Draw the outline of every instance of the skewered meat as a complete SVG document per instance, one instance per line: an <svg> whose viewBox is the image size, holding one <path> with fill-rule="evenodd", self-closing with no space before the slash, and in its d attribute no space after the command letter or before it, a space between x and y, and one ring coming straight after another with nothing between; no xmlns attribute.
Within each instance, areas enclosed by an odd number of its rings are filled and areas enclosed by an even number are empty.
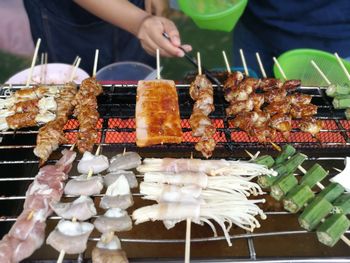
<svg viewBox="0 0 350 263"><path fill-rule="evenodd" d="M92 263L128 263L128 258L127 260L126 253L121 249L121 245L119 239L114 234L111 238L109 232L108 234L104 234L102 235L100 240L95 247L92 252Z"/></svg>
<svg viewBox="0 0 350 263"><path fill-rule="evenodd" d="M84 221L90 218L95 215L97 214L94 204L93 200L89 197L87 196L80 196L79 198L70 203L53 202L49 205L55 213L62 218L72 220L70 219L76 218L77 220Z"/></svg>
<svg viewBox="0 0 350 263"><path fill-rule="evenodd" d="M19 113L32 112L38 112L38 105L39 99L31 99L33 100L20 101L15 103L10 109L11 111Z"/></svg>
<svg viewBox="0 0 350 263"><path fill-rule="evenodd" d="M197 100L200 98L200 95L203 95L203 91L205 91L210 94L213 94L213 90L211 82L207 79L205 75L197 75L194 81L191 83L190 88L190 95L192 99L196 101Z"/></svg>
<svg viewBox="0 0 350 263"><path fill-rule="evenodd" d="M122 170L127 170L136 168L137 166L141 164L141 158L139 154L135 152L124 152L126 153L118 154L110 159L110 165L108 171L112 172Z"/></svg>
<svg viewBox="0 0 350 263"><path fill-rule="evenodd" d="M283 83L282 88L287 90L288 91L294 91L301 86L301 80L287 80Z"/></svg>
<svg viewBox="0 0 350 263"><path fill-rule="evenodd" d="M245 131L249 131L254 128L258 128L264 126L266 123L270 118L269 114L268 114L261 111L254 112L256 111L252 112L243 112L237 115L233 121L231 122L234 126L239 128Z"/></svg>
<svg viewBox="0 0 350 263"><path fill-rule="evenodd" d="M52 211L47 204L53 200L59 200L61 196L62 192L60 189L51 189L50 186L54 185L62 188L62 180L68 177L61 172L68 173L71 167L71 164L75 158L76 152L66 150L62 151L63 157L54 165L46 166L40 169L33 182L26 193L26 198L23 211L9 232L0 242L0 262L18 262L28 257L43 244L45 237L45 220L52 212Z"/></svg>
<svg viewBox="0 0 350 263"><path fill-rule="evenodd" d="M196 137L203 136L206 128L211 126L214 128L212 125L210 118L201 111L197 110L198 111L194 111L190 117L189 122L192 129L192 135Z"/></svg>
<svg viewBox="0 0 350 263"><path fill-rule="evenodd" d="M127 180L130 187L131 188L135 188L139 185L138 184L135 174L131 171L118 170L118 171L111 172L107 174L103 177L104 181L104 183L107 187L114 183L119 177L123 175Z"/></svg>
<svg viewBox="0 0 350 263"><path fill-rule="evenodd" d="M313 104L302 104L298 105L292 105L290 112L293 118L303 118L310 117L316 114L317 114L317 106Z"/></svg>
<svg viewBox="0 0 350 263"><path fill-rule="evenodd" d="M299 93L294 93L287 96L287 99L289 99L291 104L299 105L302 104L309 104L311 102L312 98L312 96L310 95Z"/></svg>
<svg viewBox="0 0 350 263"><path fill-rule="evenodd" d="M93 146L97 139L98 135L96 128L99 117L99 114L97 110L97 100L96 96L102 93L102 86L97 82L96 78L92 77L86 79L81 82L80 88L74 99L72 103L75 107L74 114L77 118L80 124L78 138L77 142L77 146L80 152L83 153L86 151L92 152Z"/></svg>
<svg viewBox="0 0 350 263"><path fill-rule="evenodd" d="M291 130L292 128L292 124L291 117L288 115L281 114L277 114L271 117L271 124L270 122L271 127L281 132L285 138L288 138Z"/></svg>
<svg viewBox="0 0 350 263"><path fill-rule="evenodd" d="M70 180L66 185L64 189L64 193L68 195L75 195L73 196L85 195L89 196L99 194L103 188L103 180L101 176L99 175L87 177L89 176L85 174Z"/></svg>
<svg viewBox="0 0 350 263"><path fill-rule="evenodd" d="M191 83L190 92L191 97L195 100L192 114L189 121L191 126L193 136L201 137L199 142L195 146L195 150L202 152L203 156L207 158L211 157L213 150L215 149L216 143L213 137L216 131L215 127L211 123L211 121L208 117L209 113L214 110L213 99L213 89L212 85L208 79L206 79L205 75L198 75L195 80L195 81Z"/></svg>
<svg viewBox="0 0 350 263"><path fill-rule="evenodd" d="M269 142L273 141L276 136L276 131L277 130L273 129L266 124L260 127L255 127L253 128L249 131L248 132L249 135L257 137L258 141L262 143Z"/></svg>
<svg viewBox="0 0 350 263"><path fill-rule="evenodd" d="M286 99L284 100L279 101L275 102L272 102L265 107L264 106L264 111L270 114L270 116L272 116L278 113L283 114L287 114L290 112L291 106L288 100Z"/></svg>
<svg viewBox="0 0 350 263"><path fill-rule="evenodd" d="M138 81L136 104L136 142L137 146L142 147L158 144L169 143L181 143L182 139L182 131L181 126L177 92L174 82L169 80L159 80L155 81Z"/></svg>
<svg viewBox="0 0 350 263"><path fill-rule="evenodd" d="M284 89L272 89L274 90L270 90L264 93L264 96L265 102L270 103L275 102L284 101L287 95L287 91Z"/></svg>
<svg viewBox="0 0 350 263"><path fill-rule="evenodd" d="M146 172L144 175L144 182L149 183L168 184L181 186L182 185L195 185L202 188L206 188L208 184L208 177L205 173L201 172L183 172L179 173L165 172Z"/></svg>
<svg viewBox="0 0 350 263"><path fill-rule="evenodd" d="M239 83L243 80L244 76L240 71L236 71L230 74L229 74L223 86L225 93L226 91L227 90L233 90L238 87Z"/></svg>
<svg viewBox="0 0 350 263"><path fill-rule="evenodd" d="M261 80L259 88L266 92L275 89L279 89L283 86L283 82L281 80L273 78L263 78Z"/></svg>
<svg viewBox="0 0 350 263"><path fill-rule="evenodd" d="M108 187L106 193L102 198L100 203L100 207L104 209L115 208L127 209L128 207L132 206L134 202L133 201L132 195L130 191L130 187L126 178L122 175L112 184Z"/></svg>
<svg viewBox="0 0 350 263"><path fill-rule="evenodd" d="M309 117L310 118L303 119L300 123L299 127L302 131L310 133L313 137L314 136L318 133L319 133L322 128L322 122L321 120L317 120L313 118Z"/></svg>
<svg viewBox="0 0 350 263"><path fill-rule="evenodd" d="M35 118L39 111L38 112L38 108L37 111L23 113L19 113L6 117L6 121L9 128L12 129L19 129L25 127L37 126L35 125L37 124Z"/></svg>
<svg viewBox="0 0 350 263"><path fill-rule="evenodd" d="M262 106L263 105L265 100L264 99L264 94L258 93L253 93L255 94L251 94L250 98L252 98L253 99L254 111L260 111Z"/></svg>
<svg viewBox="0 0 350 263"><path fill-rule="evenodd" d="M21 89L16 91L14 95L16 101L23 100L28 100L42 98L44 95L49 96L51 95L52 96L56 95L59 91L59 89L55 86L35 86L37 87Z"/></svg>
<svg viewBox="0 0 350 263"><path fill-rule="evenodd" d="M114 208L107 210L107 211L103 216L99 216L94 222L94 225L98 231L102 233L117 232L128 231L132 229L132 221L130 217L125 210L123 210L119 208Z"/></svg>
<svg viewBox="0 0 350 263"><path fill-rule="evenodd" d="M231 115L235 115L241 112L249 112L253 110L254 108L254 101L252 98L248 98L248 100L242 101L231 101L229 106L230 107L226 108L226 115L230 116Z"/></svg>
<svg viewBox="0 0 350 263"><path fill-rule="evenodd" d="M84 173L88 174L91 170L93 174L96 174L101 172L105 170L109 167L109 162L107 157L103 155L97 155L97 156L89 152L85 152L82 158L79 162L77 168L78 172L82 174Z"/></svg>
<svg viewBox="0 0 350 263"><path fill-rule="evenodd" d="M176 173L183 172L202 172L212 176L217 175L241 175L254 176L264 174L276 175L275 172L265 168L264 166L248 162L238 161L216 160L187 159L181 159L167 158L161 159L151 158L147 158L143 160L143 165L139 166L137 170L142 173L151 172L172 172Z"/></svg>
<svg viewBox="0 0 350 263"><path fill-rule="evenodd" d="M64 251L68 254L76 254L83 253L86 249L88 238L94 228L93 224L85 222L75 222L63 220L60 220L55 229L49 235L46 241L47 244L51 246L56 250L60 252L60 251Z"/></svg>
<svg viewBox="0 0 350 263"><path fill-rule="evenodd" d="M58 148L59 144L60 144L66 141L65 136L64 138L63 128L68 119L68 117L72 112L73 108L72 101L74 98L77 91L77 86L73 83L67 83L62 89L59 96L56 100L57 106L56 119L48 123L38 130L40 131L37 136L37 144L34 150L34 154L40 158L42 163L46 162L51 153Z"/></svg>

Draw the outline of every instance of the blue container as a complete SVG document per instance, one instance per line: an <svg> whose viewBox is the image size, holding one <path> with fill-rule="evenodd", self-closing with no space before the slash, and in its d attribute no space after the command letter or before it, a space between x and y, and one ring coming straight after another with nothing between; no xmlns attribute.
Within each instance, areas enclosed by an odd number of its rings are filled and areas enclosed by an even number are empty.
<svg viewBox="0 0 350 263"><path fill-rule="evenodd" d="M96 74L97 80L107 81L122 80L141 80L148 76L151 72L155 70L151 67L145 64L139 62L131 61L125 61L121 62L117 62L106 66L100 69Z"/></svg>

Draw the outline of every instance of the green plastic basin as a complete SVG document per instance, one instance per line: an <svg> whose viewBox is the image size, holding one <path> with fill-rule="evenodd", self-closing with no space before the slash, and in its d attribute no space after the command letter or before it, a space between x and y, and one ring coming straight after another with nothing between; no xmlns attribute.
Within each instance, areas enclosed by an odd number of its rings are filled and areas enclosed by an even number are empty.
<svg viewBox="0 0 350 263"><path fill-rule="evenodd" d="M197 0L199 1L191 0L179 0L178 2L180 7L183 12L192 18L195 23L199 28L213 30L219 30L228 32L232 30L243 13L246 6L249 0Z"/></svg>

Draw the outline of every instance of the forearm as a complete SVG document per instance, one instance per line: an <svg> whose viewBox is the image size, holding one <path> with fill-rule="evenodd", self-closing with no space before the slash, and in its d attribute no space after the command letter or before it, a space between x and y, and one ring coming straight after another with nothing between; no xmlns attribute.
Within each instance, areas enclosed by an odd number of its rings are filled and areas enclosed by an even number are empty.
<svg viewBox="0 0 350 263"><path fill-rule="evenodd" d="M129 32L137 36L140 26L145 18L149 16L149 14L126 0L74 0L76 3L88 11L104 20Z"/></svg>

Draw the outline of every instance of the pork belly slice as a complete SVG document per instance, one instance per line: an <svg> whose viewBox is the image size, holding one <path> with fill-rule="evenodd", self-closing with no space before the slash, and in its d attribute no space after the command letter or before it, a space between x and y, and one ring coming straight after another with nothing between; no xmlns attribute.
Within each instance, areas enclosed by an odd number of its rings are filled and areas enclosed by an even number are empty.
<svg viewBox="0 0 350 263"><path fill-rule="evenodd" d="M67 195L73 195L77 196L81 195L85 195L89 196L99 194L103 188L103 180L101 176L99 175L89 177L88 178L86 174L80 176L69 181L66 185L64 189L64 193Z"/></svg>
<svg viewBox="0 0 350 263"><path fill-rule="evenodd" d="M100 173L101 172L105 170L109 167L109 162L107 157L103 155L99 155L97 156L87 151L86 151L83 156L81 160L79 162L77 168L79 173L84 174L88 174L90 170L92 170L94 174Z"/></svg>
<svg viewBox="0 0 350 263"><path fill-rule="evenodd" d="M168 80L153 80L151 81L139 81L138 83L136 103L136 142L137 146L142 147L158 144L169 143L181 143L182 139L182 133L177 93L174 81Z"/></svg>
<svg viewBox="0 0 350 263"><path fill-rule="evenodd" d="M58 202L54 202L50 204L50 206L55 213L65 219L70 219L76 218L77 220L84 221L91 218L91 217L96 215L97 213L94 204L93 200L89 197L87 196L80 196L80 197L72 202L66 203Z"/></svg>
<svg viewBox="0 0 350 263"><path fill-rule="evenodd" d="M121 175L115 182L108 187L105 196L103 196L100 203L100 207L104 209L115 208L117 208L126 209L134 204L133 200L129 185L127 180L124 175Z"/></svg>
<svg viewBox="0 0 350 263"><path fill-rule="evenodd" d="M88 238L93 230L94 227L93 224L85 222L77 222L79 221L74 222L65 220L60 220L56 227L49 235L46 241L47 244L51 246L59 252L62 250L64 250L66 254L77 254L82 253L86 250Z"/></svg>
<svg viewBox="0 0 350 263"><path fill-rule="evenodd" d="M98 231L102 233L117 232L128 231L132 229L132 221L130 217L126 211L119 208L112 208L107 211L103 216L99 216L94 222L94 225Z"/></svg>
<svg viewBox="0 0 350 263"><path fill-rule="evenodd" d="M141 158L139 154L135 152L127 152L119 154L118 154L113 157L112 157L108 171L113 172L121 170L128 170L133 169L140 165L141 163Z"/></svg>
<svg viewBox="0 0 350 263"><path fill-rule="evenodd" d="M111 172L107 174L103 177L104 181L104 183L107 187L114 183L119 177L123 175L127 180L130 187L131 188L135 188L138 186L138 182L135 175L132 171L127 171L121 170L119 171Z"/></svg>

